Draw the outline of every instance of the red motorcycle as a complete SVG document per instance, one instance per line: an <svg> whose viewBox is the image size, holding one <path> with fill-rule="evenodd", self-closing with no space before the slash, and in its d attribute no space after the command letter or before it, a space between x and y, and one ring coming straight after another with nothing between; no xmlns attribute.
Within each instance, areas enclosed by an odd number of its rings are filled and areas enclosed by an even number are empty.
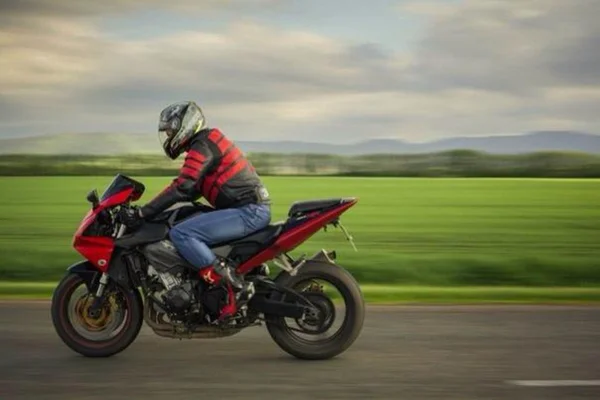
<svg viewBox="0 0 600 400"><path fill-rule="evenodd" d="M315 233L331 225L340 227L352 243L352 239L340 223L340 215L357 203L357 198L340 198L292 203L286 220L272 224L260 231L243 238L210 246L219 259L231 263L250 285L250 290L241 296L234 294L231 286L208 282L180 256L168 237L169 229L191 215L201 212L212 212L213 208L195 202L175 206L133 230L123 225L121 216L145 191L145 185L119 173L100 197L95 189L86 196L92 206L74 235L73 246L86 259L71 266L53 293L51 311L53 323L58 335L69 348L87 357L107 357L123 351L135 340L144 321L159 336L171 338L219 338L233 335L248 327L265 324L270 335L280 348L293 356L303 359L327 359L344 352L356 339L362 329L365 311L362 293L357 282L349 272L335 263L336 252L323 250L308 258L302 256L295 260L288 254ZM221 309L227 305L236 307L236 315L225 320L219 319ZM338 318L342 302L346 310L337 331L327 335ZM282 270L272 279L267 262L273 261Z"/></svg>

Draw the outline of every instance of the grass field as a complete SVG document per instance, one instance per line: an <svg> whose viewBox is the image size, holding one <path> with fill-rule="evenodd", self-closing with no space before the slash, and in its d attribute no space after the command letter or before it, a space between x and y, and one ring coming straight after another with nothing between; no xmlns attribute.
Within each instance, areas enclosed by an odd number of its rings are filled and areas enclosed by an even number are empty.
<svg viewBox="0 0 600 400"><path fill-rule="evenodd" d="M441 304L476 303L480 304L517 303L555 304L576 303L596 304L600 303L600 287L588 288L540 287L492 287L488 286L478 287L440 287L361 284L361 289L366 302L371 303L395 304L402 303L434 303ZM50 300L56 286L56 282L0 282L0 300ZM337 302L340 296L334 292L329 295Z"/></svg>
<svg viewBox="0 0 600 400"><path fill-rule="evenodd" d="M339 230L320 232L292 254L311 253L321 248L337 249L339 262L350 269L361 283L440 286L564 286L573 287L600 286L600 180L486 179L443 179L267 177L266 182L274 199L274 220L283 219L291 203L296 200L356 195L361 201L343 217L342 221L354 236L359 250L356 254ZM68 265L81 258L71 247L72 234L89 206L85 200L86 192L95 187L102 191L112 177L71 177L23 178L0 178L0 280L55 280L61 276ZM138 178L149 188L141 203L156 194L170 178Z"/></svg>

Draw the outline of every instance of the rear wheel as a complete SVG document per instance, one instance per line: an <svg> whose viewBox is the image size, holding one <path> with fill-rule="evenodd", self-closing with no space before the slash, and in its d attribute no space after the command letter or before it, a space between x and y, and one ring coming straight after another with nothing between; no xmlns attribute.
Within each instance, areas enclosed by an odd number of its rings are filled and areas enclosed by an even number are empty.
<svg viewBox="0 0 600 400"><path fill-rule="evenodd" d="M316 310L305 314L303 318L297 319L269 316L265 316L267 330L275 342L286 352L300 359L315 360L328 359L336 356L348 349L354 342L361 332L364 320L364 300L358 284L349 272L339 266L326 263L306 263L294 277L284 273L277 279L277 283L298 292L315 306ZM301 300L293 299L291 294L286 294L281 297L282 301L304 304Z"/></svg>
<svg viewBox="0 0 600 400"><path fill-rule="evenodd" d="M143 320L143 305L141 297L136 290L128 291L118 285L109 283L105 290L104 302L97 313L88 313L94 297L93 293L89 293L83 280L77 274L70 274L63 279L54 292L51 309L52 319L56 332L65 344L76 352L88 357L108 357L120 352L127 348L135 339L140 331Z"/></svg>

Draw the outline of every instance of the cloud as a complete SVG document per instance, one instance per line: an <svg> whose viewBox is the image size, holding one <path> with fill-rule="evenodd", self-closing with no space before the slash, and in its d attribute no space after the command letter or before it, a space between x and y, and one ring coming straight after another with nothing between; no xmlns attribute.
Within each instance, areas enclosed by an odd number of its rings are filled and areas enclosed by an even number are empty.
<svg viewBox="0 0 600 400"><path fill-rule="evenodd" d="M4 62L10 71L1 82L0 94L25 102L35 96L38 103L48 102L41 113L70 113L72 123L99 118L99 114L110 115L115 125L119 119L125 125L136 121L144 129L153 129L158 111L168 103L184 98L199 100L213 120L244 128L248 123L271 124L280 132L286 132L286 124L297 124L297 115L304 115L307 122L326 122L312 104L323 106L324 102L335 108L340 106L330 102L348 103L343 96L385 90L397 84L397 60L372 45L349 45L313 33L272 28L253 23L241 22L231 24L222 32L188 31L153 39L120 41L104 36L91 25L84 22L57 20L42 20L39 28L16 37L15 41L8 43ZM293 103L304 109L289 110ZM93 125L95 130L104 125L104 121Z"/></svg>
<svg viewBox="0 0 600 400"><path fill-rule="evenodd" d="M283 28L237 17L218 27L183 30L161 36L131 39L119 37L103 30L99 19L126 12L133 14L142 7L182 12L196 7L194 12L218 12L233 4L241 10L265 5L285 7L286 2L272 0L181 2L110 0L104 3L32 0L2 3L2 18L13 23L0 25L0 106L8 103L15 112L0 111L0 132L41 131L154 131L159 109L179 99L195 99L205 108L209 121L243 139L296 138L307 140L352 141L369 138L395 136L415 140L456 135L479 135L543 129L577 129L600 132L600 121L596 111L600 101L600 75L594 67L600 62L597 46L600 30L593 19L600 4L593 1L523 0L519 5L498 1L468 1L461 3L407 2L398 11L418 15L424 22L423 35L411 50L404 52L385 51L378 44L347 42L303 29ZM13 22L28 17L26 25Z"/></svg>
<svg viewBox="0 0 600 400"><path fill-rule="evenodd" d="M556 86L600 83L600 75L595 68L600 60L600 52L597 45L600 35L600 30L595 17L600 11L600 2L585 0L562 1L558 0L522 0L518 4L502 1L471 0L453 6L450 12L446 12L434 19L416 52L412 70L422 85L428 88L444 88L456 86L525 94L534 93L544 88Z"/></svg>
<svg viewBox="0 0 600 400"><path fill-rule="evenodd" d="M104 60L104 70L113 82L117 80L124 85L133 80L146 80L150 84L157 81L156 88L163 91L165 85L175 88L191 88L199 90L205 101L219 103L240 100L275 100L335 92L382 90L394 83L396 70L386 64L391 61L384 58L374 62L363 56L370 51L364 47L351 47L321 36L299 31L286 31L248 23L235 23L222 33L187 32L157 39L119 44L115 43L109 59ZM122 68L133 63L146 66L143 70ZM92 86L99 81L90 81Z"/></svg>
<svg viewBox="0 0 600 400"><path fill-rule="evenodd" d="M411 14L426 17L437 17L452 14L455 8L455 4L444 1L414 1L402 2L395 7L398 12L402 14Z"/></svg>
<svg viewBox="0 0 600 400"><path fill-rule="evenodd" d="M88 74L96 70L94 60L98 51L105 51L107 43L100 37L94 27L83 22L31 17L26 27L12 29L0 28L0 52L2 56L0 60L0 68L3 72L0 76L0 94L26 100L31 97L47 94L59 96L63 94L60 88L77 83Z"/></svg>
<svg viewBox="0 0 600 400"><path fill-rule="evenodd" d="M42 15L48 17L58 17L62 18L85 17L112 14L120 14L143 10L160 10L180 12L202 12L226 10L235 10L239 12L258 7L276 7L282 4L282 0L181 0L177 1L149 0L114 0L92 1L64 0L3 0L0 9L4 18L29 17L33 15Z"/></svg>

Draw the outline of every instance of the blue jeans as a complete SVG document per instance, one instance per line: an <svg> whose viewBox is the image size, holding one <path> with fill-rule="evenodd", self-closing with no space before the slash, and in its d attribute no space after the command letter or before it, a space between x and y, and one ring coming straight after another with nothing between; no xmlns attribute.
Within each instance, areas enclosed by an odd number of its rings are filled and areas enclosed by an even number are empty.
<svg viewBox="0 0 600 400"><path fill-rule="evenodd" d="M191 264L200 269L211 266L217 258L208 246L226 241L242 238L268 226L271 220L271 214L270 207L266 205L250 204L237 208L218 210L193 216L177 225L170 232L170 239L181 255Z"/></svg>

